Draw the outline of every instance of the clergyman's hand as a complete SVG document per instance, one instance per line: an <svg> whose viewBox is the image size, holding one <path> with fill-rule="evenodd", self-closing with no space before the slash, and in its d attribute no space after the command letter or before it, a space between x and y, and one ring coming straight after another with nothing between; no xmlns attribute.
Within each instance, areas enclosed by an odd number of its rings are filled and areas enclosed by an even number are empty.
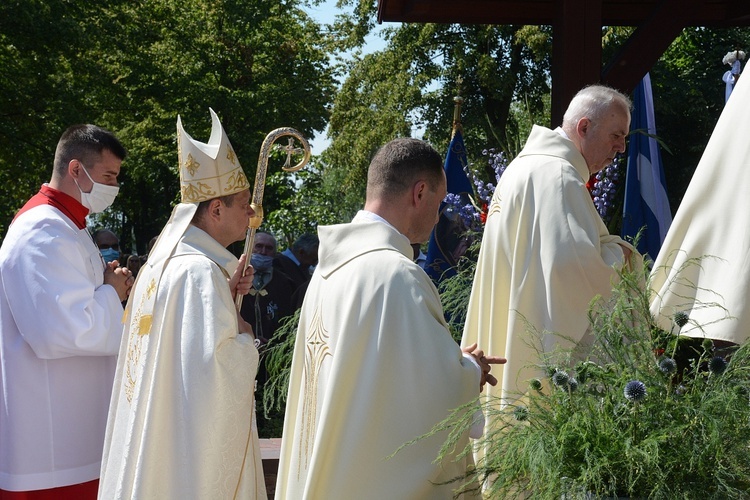
<svg viewBox="0 0 750 500"><path fill-rule="evenodd" d="M236 299L237 294L246 295L252 287L254 274L254 269L250 264L245 268L245 263L247 262L247 254L242 254L239 259L239 264L234 274L229 280L229 286L233 299ZM242 273L243 267L245 270L243 275Z"/></svg>
<svg viewBox="0 0 750 500"><path fill-rule="evenodd" d="M486 383L494 386L498 383L497 378L490 374L492 364L502 364L506 363L507 359L497 356L485 356L484 351L478 347L476 343L472 344L472 345L462 348L462 351L472 356L479 365L482 372L480 382L480 391L482 391Z"/></svg>
<svg viewBox="0 0 750 500"><path fill-rule="evenodd" d="M132 288L134 281L134 277L128 268L119 267L119 262L115 260L107 264L104 270L104 276L103 280L104 284L108 284L115 289L121 302L125 301L128 297Z"/></svg>

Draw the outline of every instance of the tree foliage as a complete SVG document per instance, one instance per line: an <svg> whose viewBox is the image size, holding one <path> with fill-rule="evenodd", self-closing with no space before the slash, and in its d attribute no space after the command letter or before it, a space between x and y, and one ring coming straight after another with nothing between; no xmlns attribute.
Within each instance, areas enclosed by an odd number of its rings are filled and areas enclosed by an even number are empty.
<svg viewBox="0 0 750 500"><path fill-rule="evenodd" d="M355 54L348 69L348 75L335 98L328 129L331 145L323 154L326 189L339 192L348 207L361 206L369 160L380 145L395 137L416 135L421 130L425 138L442 151L446 150L451 135L455 95L464 97L462 120L468 150L476 157L482 149L493 147L516 150L528 128L529 116L534 121L543 122L549 105L550 28L546 27L438 24L404 24L382 30L387 46L382 50L359 57ZM338 4L355 6L350 15L340 18L334 29L349 30L342 48L351 48L353 43L364 43L364 36L372 27L375 3L364 0L358 2L343 0Z"/></svg>
<svg viewBox="0 0 750 500"><path fill-rule="evenodd" d="M196 140L207 140L210 129L209 106L216 110L252 183L258 151L266 133L280 126L292 126L310 138L325 126L334 83L320 27L305 14L300 1L253 0L249 1L169 0L116 1L103 4L74 0L7 2L0 9L0 83L4 119L0 125L0 171L4 200L0 222L3 235L14 212L50 177L53 148L62 131L73 122L90 122L112 129L130 151L121 175L122 190L112 209L99 221L119 231L126 249L132 245L131 234L142 253L147 243L163 226L178 195L175 130L176 115L181 114L185 128ZM267 213L275 208L276 194L272 188L266 191Z"/></svg>
<svg viewBox="0 0 750 500"><path fill-rule="evenodd" d="M122 172L122 190L112 209L94 222L120 232L124 247L142 253L148 240L160 231L178 197L175 126L178 113L191 136L206 141L210 131L209 106L216 110L252 183L259 147L266 133L280 126L293 126L309 138L327 126L331 145L304 173L283 174L271 163L265 199L266 224L285 244L319 224L346 221L363 203L368 163L378 147L396 136L422 136L444 153L450 138L455 95L464 97L461 118L470 161L480 157L482 149L498 148L512 157L521 149L532 123L549 124L551 30L548 26L392 24L380 28L386 47L372 53L367 45L375 27L376 0L339 0L340 13L332 24L321 26L309 18L302 8L321 0L180 0L117 0L101 3L78 0L12 0L0 4L0 186L0 236L4 234L13 215L50 175L54 145L64 129L74 122L96 123L115 132L130 151ZM663 155L671 204L675 211L723 107L722 54L750 45L749 30L688 28L652 69L658 134L671 151ZM604 28L603 41L605 60L624 43L633 28Z"/></svg>
<svg viewBox="0 0 750 500"><path fill-rule="evenodd" d="M444 25L408 24L389 25L382 31L387 44L383 50L353 60L348 75L335 99L328 131L332 146L324 154L327 190L342 190L347 203L352 205L363 198L365 174L369 159L378 147L393 137L420 133L441 151L446 151L451 129L454 96L461 95L464 99L461 118L470 161L476 160L484 148L500 148L512 158L522 148L532 124L557 126L549 122L551 29L547 26ZM750 48L750 31L742 28L714 29L692 27L685 29L651 70L656 106L657 134L669 150L663 154L671 207L676 210L723 107L724 86L720 76L729 68L721 64L722 56L730 50ZM339 4L354 9L337 26L348 31L352 36L342 38L347 49L364 43L365 36L373 27L375 3L369 0L341 0ZM635 28L629 27L604 27L602 38L604 62L620 49ZM491 179L491 172L485 172L486 179Z"/></svg>
<svg viewBox="0 0 750 500"><path fill-rule="evenodd" d="M662 154L669 198L672 209L676 211L701 157L724 106L725 85L721 77L730 67L722 63L722 59L727 52L738 49L748 51L750 47L750 32L747 28L713 29L695 27L686 29L671 45L651 71L656 119L657 133L670 151Z"/></svg>

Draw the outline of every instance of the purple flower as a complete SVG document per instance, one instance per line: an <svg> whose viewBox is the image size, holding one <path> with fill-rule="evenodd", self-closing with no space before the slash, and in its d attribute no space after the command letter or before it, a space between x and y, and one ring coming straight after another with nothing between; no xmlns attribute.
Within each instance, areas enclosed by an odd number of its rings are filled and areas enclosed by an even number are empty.
<svg viewBox="0 0 750 500"><path fill-rule="evenodd" d="M677 365L674 359L670 358L663 358L659 363L659 367L660 371L666 375L673 373L677 370Z"/></svg>
<svg viewBox="0 0 750 500"><path fill-rule="evenodd" d="M624 391L624 396L629 400L633 402L639 402L645 398L647 393L645 384L643 382L636 380L630 380L626 385Z"/></svg>
<svg viewBox="0 0 750 500"><path fill-rule="evenodd" d="M615 161L596 174L594 184L591 190L594 204L601 217L606 221L609 216L609 212L617 190L617 184L616 182L619 178L619 173L620 163L622 156L615 157Z"/></svg>
<svg viewBox="0 0 750 500"><path fill-rule="evenodd" d="M722 374L726 370L727 366L727 361L723 357L719 356L715 356L709 361L708 366L710 372L717 375Z"/></svg>
<svg viewBox="0 0 750 500"><path fill-rule="evenodd" d="M507 160L503 152L497 152L493 149L481 151L483 155L487 157L488 164L495 174L494 183L482 181L468 165L463 166L465 172L472 181L474 188L474 192L470 197L449 193L444 200L444 213L450 218L460 218L466 230L481 230L484 221L483 212L490 203L495 191L496 185L507 166Z"/></svg>
<svg viewBox="0 0 750 500"><path fill-rule="evenodd" d="M679 327L681 327L688 323L689 318L688 314L684 311L679 311L674 314L674 315L673 319L675 324Z"/></svg>
<svg viewBox="0 0 750 500"><path fill-rule="evenodd" d="M570 377L568 381L568 388L571 392L576 391L579 385L578 381L573 377Z"/></svg>
<svg viewBox="0 0 750 500"><path fill-rule="evenodd" d="M552 376L552 381L555 386L563 388L567 386L570 377L569 377L568 373L562 370L557 370Z"/></svg>

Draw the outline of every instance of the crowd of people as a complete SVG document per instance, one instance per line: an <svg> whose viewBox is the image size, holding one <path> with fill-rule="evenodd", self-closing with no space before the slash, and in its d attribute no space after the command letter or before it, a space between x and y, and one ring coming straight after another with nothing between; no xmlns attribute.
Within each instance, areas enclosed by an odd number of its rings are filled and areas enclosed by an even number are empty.
<svg viewBox="0 0 750 500"><path fill-rule="evenodd" d="M522 382L532 377L533 356L523 332L560 332L572 342L584 343L588 332L587 306L593 297L610 293L618 268L639 258L632 246L607 232L586 189L586 180L624 150L632 105L625 94L598 84L581 90L572 100L560 128L534 127L521 154L508 166L491 202L461 345L452 340L435 285L416 261L435 224L447 188L441 155L424 140L399 138L382 145L369 164L365 205L350 223L319 227L317 235L302 235L281 254L274 234L257 232L250 255L235 256L226 247L244 238L251 215L250 185L214 110L210 143L195 141L177 120L181 200L145 258L123 263L117 236L107 229L89 235L84 218L107 208L117 194L117 179L126 151L112 133L92 125L76 125L65 131L58 143L51 180L17 213L0 250L0 498L266 498L255 411L254 380L263 379L261 353L282 319L301 309L289 385L275 495L277 499L360 498L452 498L455 480L471 470L472 456L459 448L436 460L447 434L436 434L405 447L463 406L472 412L473 423L462 442L481 436L486 421L475 403L483 391L510 401L523 393ZM560 336L542 336L542 349L553 349ZM235 305L237 294L245 295L240 311Z"/></svg>

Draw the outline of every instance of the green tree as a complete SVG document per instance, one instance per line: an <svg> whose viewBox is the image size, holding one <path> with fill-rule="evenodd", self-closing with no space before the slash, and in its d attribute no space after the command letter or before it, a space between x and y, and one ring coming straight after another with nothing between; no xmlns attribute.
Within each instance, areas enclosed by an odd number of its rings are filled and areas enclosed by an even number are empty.
<svg viewBox="0 0 750 500"><path fill-rule="evenodd" d="M516 150L529 128L529 120L542 122L549 105L549 70L550 32L549 27L468 25L404 24L382 30L388 45L384 50L362 56L355 51L345 80L335 98L328 129L331 145L323 154L324 189L339 196L350 211L362 204L368 163L377 148L392 138L412 135L418 130L424 130L424 137L442 151L447 149L452 127L454 95L465 97L462 118L468 151L476 158L488 146ZM365 0L358 2L342 0L340 6L355 5L350 15L340 17L332 29L341 32L339 50L353 50L365 43L364 35L373 28L374 4Z"/></svg>
<svg viewBox="0 0 750 500"><path fill-rule="evenodd" d="M139 253L145 251L146 242L162 228L178 195L175 119L179 113L189 133L198 140L207 140L211 128L207 107L215 108L252 183L260 145L268 131L281 126L292 126L310 138L325 125L334 82L321 31L294 0L281 3L269 0L236 1L172 0L115 1L102 6L88 2L55 0L48 2L19 2L3 5L0 89L9 102L18 103L9 123L0 128L0 171L12 177L21 173L29 178L22 190L18 183L10 188L1 212L3 235L11 216L49 175L53 145L66 125L86 120L107 127L119 136L130 152L122 172L122 191L111 211L97 221L120 232L126 249L136 241ZM40 137L34 173L22 171L25 155L11 150L29 137ZM14 81L14 72L38 68L43 77L40 84L31 75L22 85ZM272 188L266 191L267 212L272 211L278 198ZM28 108L35 109L41 124L27 121Z"/></svg>
<svg viewBox="0 0 750 500"><path fill-rule="evenodd" d="M747 28L713 29L694 27L685 29L655 65L651 72L654 95L657 133L670 151L662 153L669 199L673 212L677 210L724 106L725 85L721 77L730 67L722 63L722 59L727 52L737 49L748 51L750 47L750 32ZM743 73L745 69L746 60L743 64Z"/></svg>

